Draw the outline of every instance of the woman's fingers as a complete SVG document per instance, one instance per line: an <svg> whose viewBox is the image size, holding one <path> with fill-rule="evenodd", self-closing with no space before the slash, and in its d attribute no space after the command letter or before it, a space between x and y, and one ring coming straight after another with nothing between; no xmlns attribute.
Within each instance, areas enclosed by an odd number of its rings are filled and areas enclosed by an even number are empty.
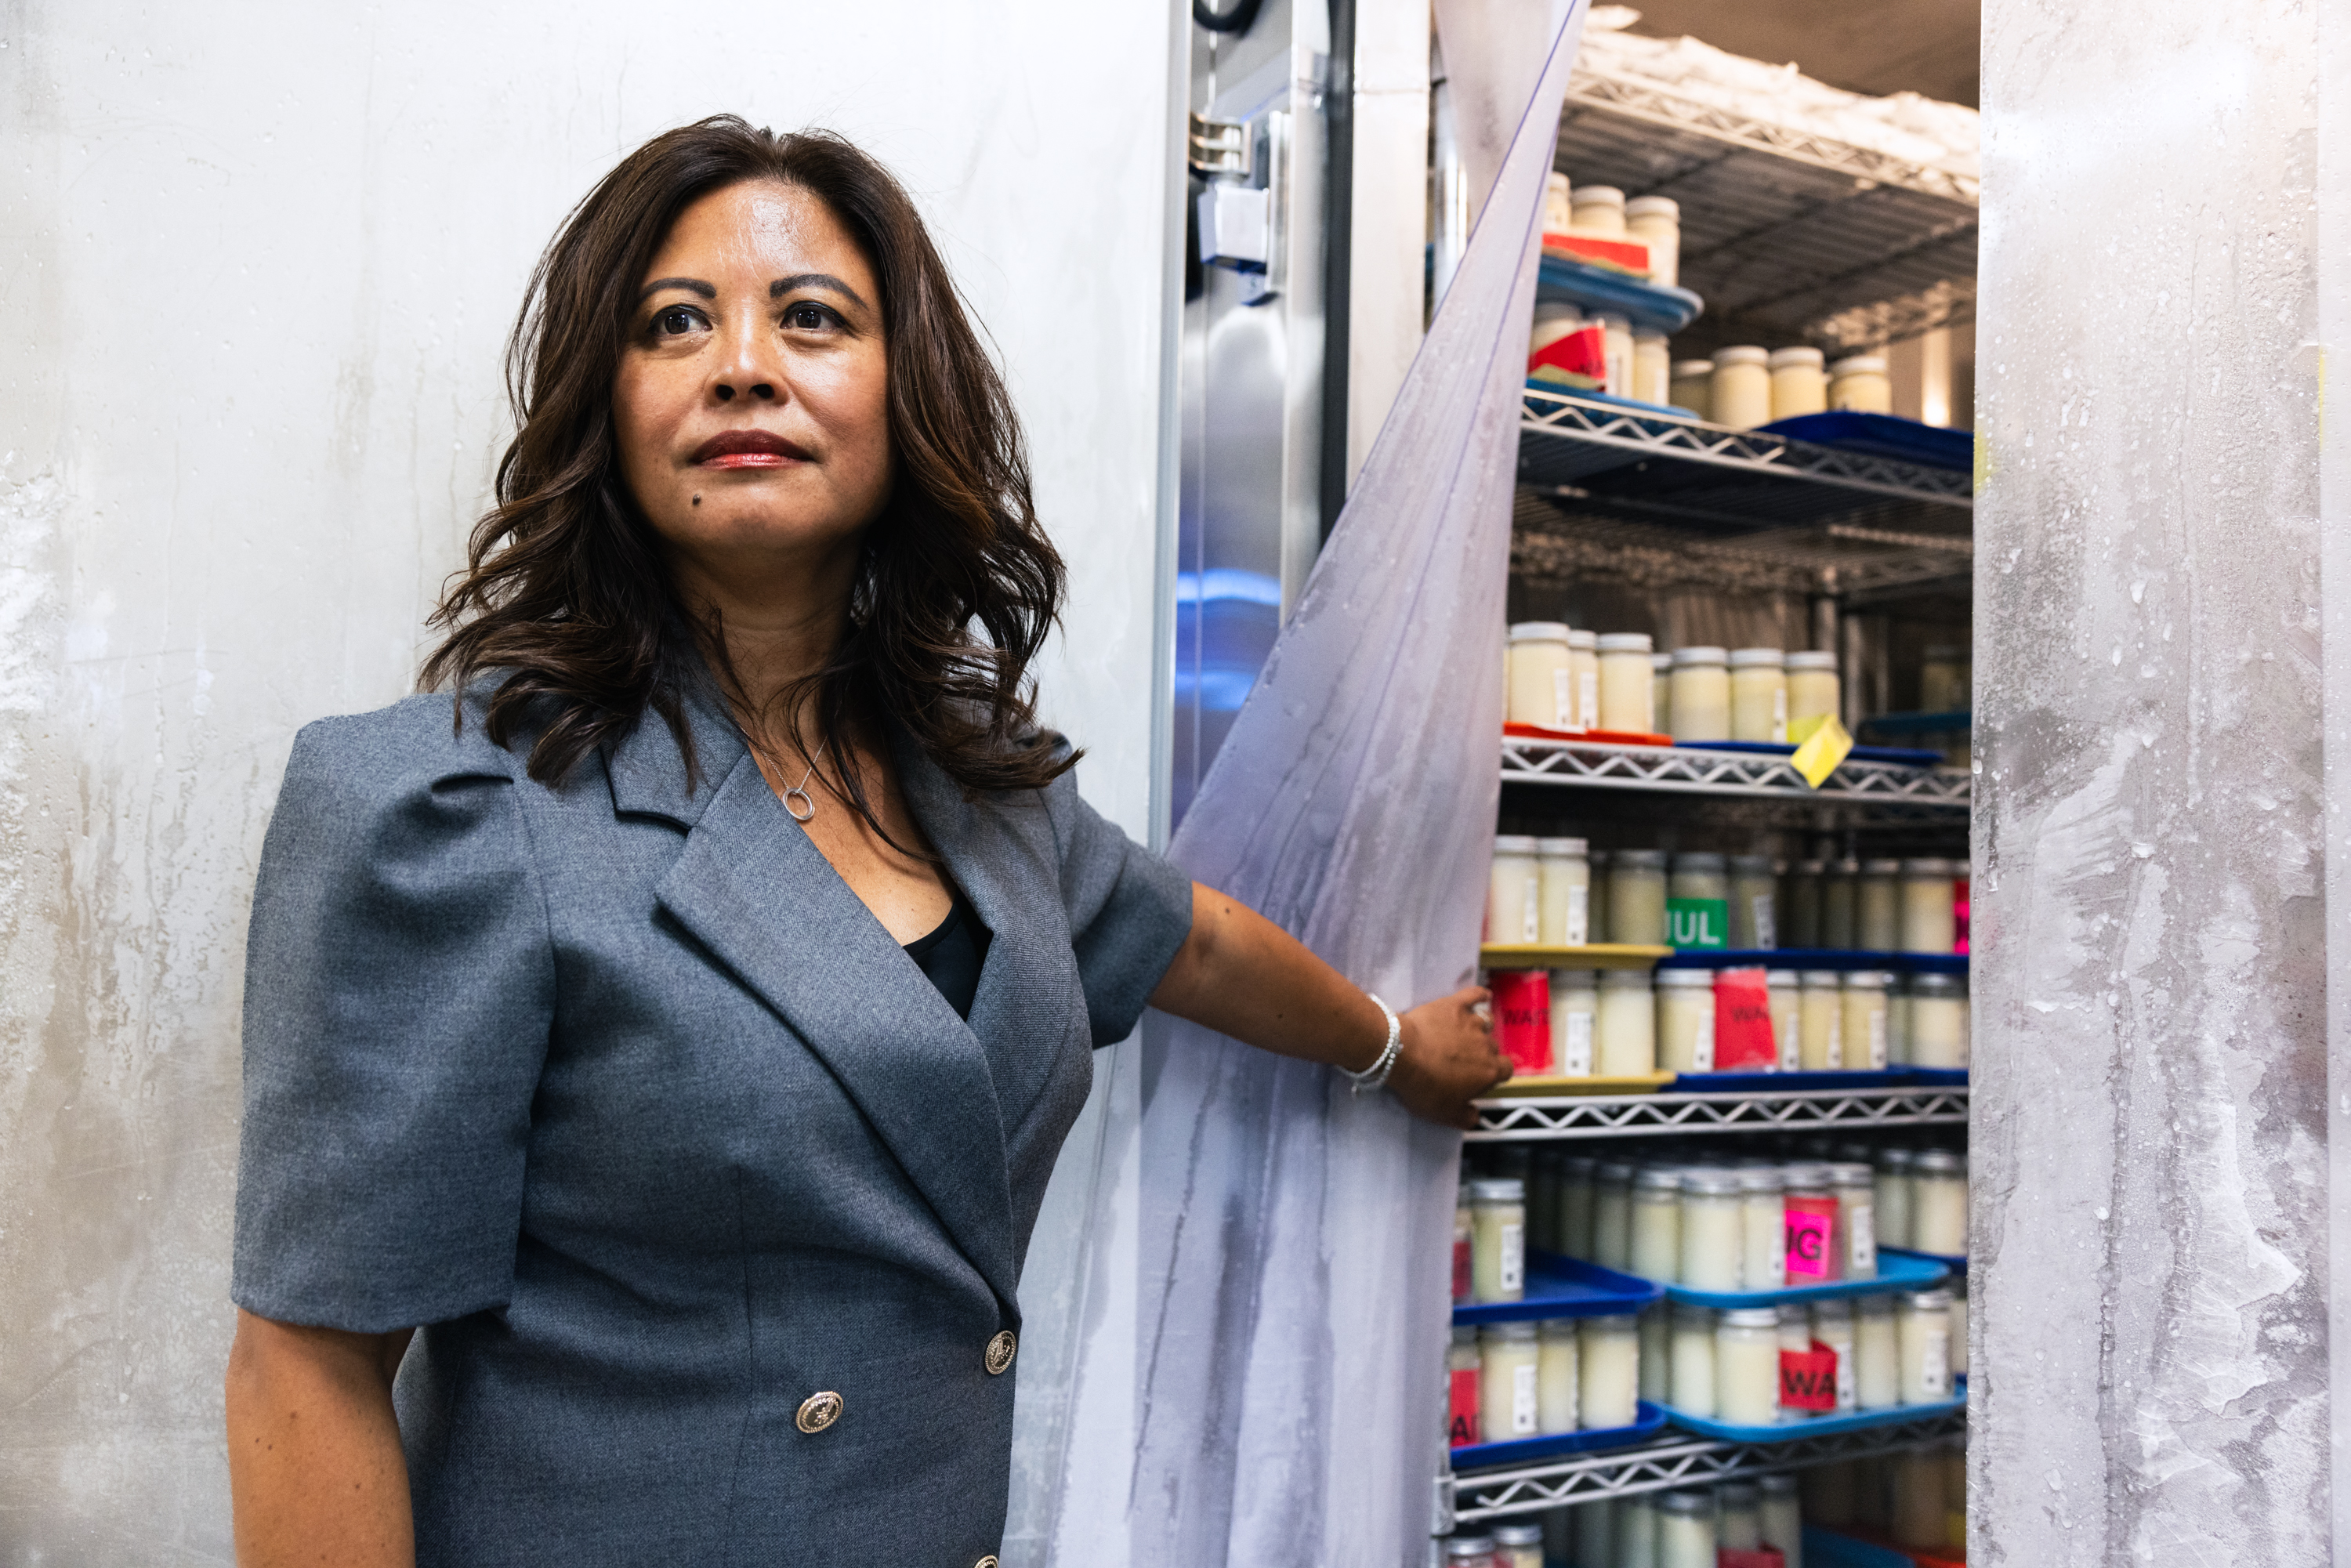
<svg viewBox="0 0 2351 1568"><path fill-rule="evenodd" d="M1405 1014L1405 1038L1391 1086L1407 1109L1429 1121L1467 1129L1476 1125L1476 1113L1471 1102L1511 1077L1511 1066L1495 1044L1490 1017L1490 995L1482 988L1471 987L1420 1006Z"/></svg>

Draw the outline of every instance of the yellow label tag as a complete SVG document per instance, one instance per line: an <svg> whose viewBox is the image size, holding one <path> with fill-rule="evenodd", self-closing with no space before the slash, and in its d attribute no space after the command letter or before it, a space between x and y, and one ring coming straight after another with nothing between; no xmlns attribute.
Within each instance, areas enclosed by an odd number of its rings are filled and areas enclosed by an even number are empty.
<svg viewBox="0 0 2351 1568"><path fill-rule="evenodd" d="M1792 764L1812 788L1817 789L1851 752L1855 742L1837 719L1831 716L1801 745L1790 758Z"/></svg>
<svg viewBox="0 0 2351 1568"><path fill-rule="evenodd" d="M1786 739L1789 744L1800 745L1809 738L1829 719L1829 716L1815 716L1787 720Z"/></svg>

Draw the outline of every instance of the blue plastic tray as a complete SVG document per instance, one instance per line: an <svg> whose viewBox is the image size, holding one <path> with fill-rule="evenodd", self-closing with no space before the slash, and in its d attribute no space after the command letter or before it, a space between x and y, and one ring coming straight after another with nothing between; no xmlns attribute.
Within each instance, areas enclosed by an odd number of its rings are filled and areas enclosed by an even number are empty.
<svg viewBox="0 0 2351 1568"><path fill-rule="evenodd" d="M1550 1252L1530 1249L1526 1258L1525 1297L1520 1301L1455 1306L1452 1322L1458 1326L1505 1322L1635 1313L1660 1300L1664 1292L1659 1286L1646 1280Z"/></svg>
<svg viewBox="0 0 2351 1568"><path fill-rule="evenodd" d="M1546 256L1541 259L1536 298L1565 300L1584 308L1622 313L1636 327L1650 327L1669 334L1682 330L1704 310L1702 298L1690 290L1646 284L1609 270Z"/></svg>
<svg viewBox="0 0 2351 1568"><path fill-rule="evenodd" d="M1700 418L1696 411L1677 405L1654 403L1587 389L1572 388L1539 380L1530 376L1525 384L1527 391L1571 398L1622 409L1631 413L1652 415L1662 421L1696 422ZM1545 411L1539 405L1527 411L1538 417Z"/></svg>
<svg viewBox="0 0 2351 1568"><path fill-rule="evenodd" d="M1917 768L1940 767L1946 761L1943 753L1936 750L1856 745L1850 749L1847 759ZM1799 747L1793 744L1727 740L1676 740L1677 747L1732 752L1792 756Z"/></svg>
<svg viewBox="0 0 2351 1568"><path fill-rule="evenodd" d="M1969 956L1803 948L1726 949L1687 949L1657 961L1657 967L1763 967L1768 969L1884 970L1909 973L1968 974Z"/></svg>
<svg viewBox="0 0 2351 1568"><path fill-rule="evenodd" d="M1881 1248L1880 1251L1881 1264L1886 1258L1916 1259L1939 1265L1951 1274L1965 1274L1968 1261L1965 1254L1953 1255L1926 1252L1909 1249Z"/></svg>
<svg viewBox="0 0 2351 1568"><path fill-rule="evenodd" d="M1907 1071L1897 1068L1879 1071L1865 1070L1779 1072L1730 1071L1679 1074L1667 1089L1669 1093L1736 1093L1750 1095L1787 1094L1810 1091L1894 1090L1904 1086L1910 1081Z"/></svg>
<svg viewBox="0 0 2351 1568"><path fill-rule="evenodd" d="M1897 1425L1966 1409L1963 1385L1954 1385L1958 1390L1951 1398L1937 1402L1760 1426L1737 1425L1687 1414L1667 1406L1662 1407L1667 1421L1677 1427L1719 1440L1748 1443L1774 1443Z"/></svg>
<svg viewBox="0 0 2351 1568"><path fill-rule="evenodd" d="M1455 1471L1516 1464L1569 1454L1605 1449L1637 1443L1656 1435L1667 1422L1665 1409L1646 1400L1636 1401L1637 1420L1628 1427L1592 1429L1560 1435L1457 1447L1450 1449L1450 1462Z"/></svg>
<svg viewBox="0 0 2351 1568"><path fill-rule="evenodd" d="M1912 1067L1905 1070L1912 1079L1923 1086L1948 1087L1967 1087L1970 1082L1970 1070Z"/></svg>
<svg viewBox="0 0 2351 1568"><path fill-rule="evenodd" d="M1873 716L1861 720L1863 728L1888 735L1909 734L1954 733L1971 730L1971 709L1938 712L1905 712Z"/></svg>
<svg viewBox="0 0 2351 1568"><path fill-rule="evenodd" d="M1949 1278L1948 1268L1921 1255L1887 1249L1879 1253L1879 1275L1875 1280L1834 1281L1824 1285L1797 1287L1765 1292L1715 1292L1672 1285L1665 1286L1665 1292L1676 1301L1713 1308L1726 1309L1797 1304L1904 1291L1927 1290Z"/></svg>
<svg viewBox="0 0 2351 1568"><path fill-rule="evenodd" d="M1965 473L1973 467L1975 444L1972 432L1947 429L1889 415L1839 411L1781 420L1761 427L1762 433L1827 447Z"/></svg>
<svg viewBox="0 0 2351 1568"><path fill-rule="evenodd" d="M1802 1527L1802 1561L1808 1568L1915 1568L1914 1559L1903 1553L1807 1524Z"/></svg>

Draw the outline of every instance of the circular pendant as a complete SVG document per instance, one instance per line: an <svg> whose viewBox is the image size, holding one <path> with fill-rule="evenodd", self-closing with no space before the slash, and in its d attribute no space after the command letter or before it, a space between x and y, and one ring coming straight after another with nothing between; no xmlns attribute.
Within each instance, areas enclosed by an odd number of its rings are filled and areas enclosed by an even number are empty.
<svg viewBox="0 0 2351 1568"><path fill-rule="evenodd" d="M788 812L796 821L805 822L812 819L815 810L813 799L804 788L796 786L786 789L780 798Z"/></svg>

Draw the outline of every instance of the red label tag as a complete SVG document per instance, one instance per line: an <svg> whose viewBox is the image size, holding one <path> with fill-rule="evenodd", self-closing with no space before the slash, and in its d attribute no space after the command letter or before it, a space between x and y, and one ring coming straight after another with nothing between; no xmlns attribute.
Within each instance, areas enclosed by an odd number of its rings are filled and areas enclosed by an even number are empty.
<svg viewBox="0 0 2351 1568"><path fill-rule="evenodd" d="M1456 1304L1467 1303L1470 1301L1472 1287L1472 1243L1467 1239L1455 1240L1453 1250L1453 1282L1452 1298Z"/></svg>
<svg viewBox="0 0 2351 1568"><path fill-rule="evenodd" d="M1751 1550L1718 1549L1717 1568L1786 1568L1786 1560L1783 1552L1772 1546Z"/></svg>
<svg viewBox="0 0 2351 1568"><path fill-rule="evenodd" d="M1782 1350L1780 1354L1781 1374L1781 1405L1785 1407L1818 1411L1833 1411L1836 1405L1836 1352L1815 1339L1809 1353Z"/></svg>
<svg viewBox="0 0 2351 1568"><path fill-rule="evenodd" d="M1553 379L1565 385L1598 388L1604 382L1606 373L1604 329L1596 323L1573 330L1529 355L1528 371L1550 370Z"/></svg>
<svg viewBox="0 0 2351 1568"><path fill-rule="evenodd" d="M1835 1200L1790 1197L1786 1202L1784 1219L1786 1244L1785 1271L1792 1284L1801 1279L1817 1283L1834 1279L1832 1242Z"/></svg>
<svg viewBox="0 0 2351 1568"><path fill-rule="evenodd" d="M1479 1403L1480 1372L1475 1368L1449 1372L1448 1445L1456 1448L1479 1443L1480 1435Z"/></svg>
<svg viewBox="0 0 2351 1568"><path fill-rule="evenodd" d="M1547 970L1496 970L1489 977L1497 1042L1518 1073L1528 1076L1549 1076L1552 1071L1549 980Z"/></svg>
<svg viewBox="0 0 2351 1568"><path fill-rule="evenodd" d="M1717 1071L1771 1071L1778 1063L1769 1002L1767 970L1759 967L1718 970L1715 984L1716 1025L1715 1035L1715 1066Z"/></svg>

